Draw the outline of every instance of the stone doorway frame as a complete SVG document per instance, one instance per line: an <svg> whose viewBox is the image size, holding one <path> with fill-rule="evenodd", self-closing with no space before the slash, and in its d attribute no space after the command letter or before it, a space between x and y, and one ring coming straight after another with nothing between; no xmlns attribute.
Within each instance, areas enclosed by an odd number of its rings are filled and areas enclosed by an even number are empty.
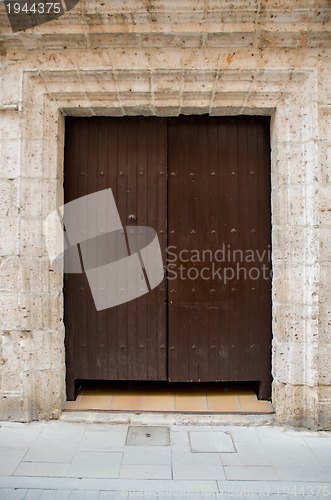
<svg viewBox="0 0 331 500"><path fill-rule="evenodd" d="M50 271L42 230L43 219L63 202L64 116L112 116L135 115L175 116L182 114L236 115L240 114L271 115L271 157L273 274L273 401L279 422L298 425L314 426L316 421L318 373L317 354L319 342L318 313L318 239L317 235L318 213L318 188L316 70L242 69L218 69L198 70L189 68L180 70L108 69L25 71L23 77L23 97L21 111L24 124L21 153L22 170L21 183L30 181L39 185L44 198L41 214L28 227L39 237L40 247L36 248L34 256L43 262L40 279L46 284L26 328L30 333L31 346L38 346L42 335L44 348L31 366L24 399L20 404L26 420L41 418L58 418L65 403L65 373L63 307L63 276ZM46 307L48 312L46 319L42 319Z"/></svg>

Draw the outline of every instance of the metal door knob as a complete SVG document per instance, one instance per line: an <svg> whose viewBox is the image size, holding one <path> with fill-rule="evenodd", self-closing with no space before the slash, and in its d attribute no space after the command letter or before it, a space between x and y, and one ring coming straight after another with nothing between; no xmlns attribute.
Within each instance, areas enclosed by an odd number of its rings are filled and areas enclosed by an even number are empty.
<svg viewBox="0 0 331 500"><path fill-rule="evenodd" d="M128 216L129 221L136 221L137 218L136 215L132 214Z"/></svg>

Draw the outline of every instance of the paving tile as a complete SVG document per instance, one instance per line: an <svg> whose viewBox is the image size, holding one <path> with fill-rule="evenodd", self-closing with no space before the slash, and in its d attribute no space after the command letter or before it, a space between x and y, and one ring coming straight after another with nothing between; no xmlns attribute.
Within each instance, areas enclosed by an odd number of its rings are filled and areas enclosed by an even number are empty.
<svg viewBox="0 0 331 500"><path fill-rule="evenodd" d="M54 490L42 490L41 497L40 495L40 500L53 500L55 499L56 491Z"/></svg>
<svg viewBox="0 0 331 500"><path fill-rule="evenodd" d="M21 462L13 475L17 476L46 477L64 477L68 467L68 464L61 463L31 462Z"/></svg>
<svg viewBox="0 0 331 500"><path fill-rule="evenodd" d="M225 479L225 475L219 454L215 453L182 453L172 452L173 474L173 478L180 480L186 479L209 480Z"/></svg>
<svg viewBox="0 0 331 500"><path fill-rule="evenodd" d="M130 497L129 496L125 491L102 491L101 490L100 495L98 500L126 500ZM137 499L137 494L136 497ZM139 497L142 498L144 497Z"/></svg>
<svg viewBox="0 0 331 500"><path fill-rule="evenodd" d="M184 431L180 432L174 432L171 428L170 437L170 444L173 451L190 452L191 450L189 440L189 436L188 432Z"/></svg>
<svg viewBox="0 0 331 500"><path fill-rule="evenodd" d="M128 495L128 499L132 500L135 499L139 498L150 499L154 499L154 500L162 498L173 498L172 494L171 493L166 496L161 493L159 494L156 492L141 491L137 491L135 492L130 492Z"/></svg>
<svg viewBox="0 0 331 500"><path fill-rule="evenodd" d="M260 440L265 450L269 453L283 453L285 449L289 453L297 454L306 453L312 452L302 437L286 433L274 428L257 428L257 432Z"/></svg>
<svg viewBox="0 0 331 500"><path fill-rule="evenodd" d="M221 395L217 394L213 394L207 393L208 407L208 411L213 412L240 412L240 407L238 398L236 394L223 394Z"/></svg>
<svg viewBox="0 0 331 500"><path fill-rule="evenodd" d="M86 431L95 431L107 433L110 432L122 433L121 432L126 434L128 430L129 425L128 424L124 424L112 423L107 424L101 423L103 424L97 423L87 423L86 426Z"/></svg>
<svg viewBox="0 0 331 500"><path fill-rule="evenodd" d="M14 489L3 488L2 490L0 487L0 500L7 500L14 491Z"/></svg>
<svg viewBox="0 0 331 500"><path fill-rule="evenodd" d="M272 466L272 463L269 457L266 453L243 453L239 452L237 453L227 453L221 454L221 460L224 466L225 465L244 466L248 465L255 466L263 466L268 465Z"/></svg>
<svg viewBox="0 0 331 500"><path fill-rule="evenodd" d="M120 478L141 479L170 479L172 478L170 465L122 465L120 473Z"/></svg>
<svg viewBox="0 0 331 500"><path fill-rule="evenodd" d="M70 463L76 451L77 447L77 442L73 441L58 440L52 439L38 438L28 451L24 458L24 462L49 462L66 463Z"/></svg>
<svg viewBox="0 0 331 500"><path fill-rule="evenodd" d="M146 465L150 464L159 465L171 465L171 452L170 447L160 446L155 446L151 447L147 446L140 446L138 447L130 446L125 447L122 464L137 464Z"/></svg>
<svg viewBox="0 0 331 500"><path fill-rule="evenodd" d="M191 500L203 500L207 498L208 499L213 500L216 498L215 493L212 492L208 493L197 493L193 492L189 494L187 498ZM179 497L175 495L171 497L174 499ZM242 498L241 500L243 500ZM186 496L185 497L186 499Z"/></svg>
<svg viewBox="0 0 331 500"><path fill-rule="evenodd" d="M238 441L235 445L238 453L254 455L255 454L263 455L267 457L267 453L262 443L258 442L252 442Z"/></svg>
<svg viewBox="0 0 331 500"><path fill-rule="evenodd" d="M6 448L0 447L0 476L12 475L26 454L28 450L27 448L23 449L13 448Z"/></svg>
<svg viewBox="0 0 331 500"><path fill-rule="evenodd" d="M256 428L252 427L240 426L225 426L223 427L219 427L220 432L221 431L226 431L230 433L236 445L237 442L253 442L261 444L260 440L256 431Z"/></svg>
<svg viewBox="0 0 331 500"><path fill-rule="evenodd" d="M270 459L281 480L286 481L330 481L330 467L328 466L322 465L321 461L311 454L289 454L285 451L281 454L270 454Z"/></svg>
<svg viewBox="0 0 331 500"><path fill-rule="evenodd" d="M224 466L225 475L228 480L252 481L256 480L260 481L265 480L270 481L268 480L274 481L279 479L276 470L271 466L241 466Z"/></svg>
<svg viewBox="0 0 331 500"><path fill-rule="evenodd" d="M124 429L117 432L114 429L112 432L108 432L92 430L87 430L84 435L78 447L79 451L82 451L119 452L123 451L125 443L126 437L126 432Z"/></svg>
<svg viewBox="0 0 331 500"><path fill-rule="evenodd" d="M50 421L46 422L38 438L48 439L65 440L65 441L70 440L80 440L86 429L86 424L80 423L70 423L58 421Z"/></svg>
<svg viewBox="0 0 331 500"><path fill-rule="evenodd" d="M8 427L2 426L0 429L0 439L1 447L12 448L26 448L32 445L39 435L43 427L35 426L30 426L28 423L26 427Z"/></svg>
<svg viewBox="0 0 331 500"><path fill-rule="evenodd" d="M218 426L211 426L208 424L204 425L172 425L170 429L174 432L184 432L182 431L191 432L200 432L198 431L212 432L216 430L220 430Z"/></svg>
<svg viewBox="0 0 331 500"><path fill-rule="evenodd" d="M70 496L72 492L71 490L58 490L60 491L56 491L55 499L53 500L69 500Z"/></svg>
<svg viewBox="0 0 331 500"><path fill-rule="evenodd" d="M237 494L232 494L228 496L226 495L225 497L224 493L216 493L215 496L216 499L221 499L223 500L228 497L229 499L234 500L261 500L261 497L257 494L250 494L252 493L246 494L241 494L235 495ZM268 494L267 500L271 500ZM276 500L282 500L281 496Z"/></svg>
<svg viewBox="0 0 331 500"><path fill-rule="evenodd" d="M70 500L99 500L100 496L100 491L96 490L83 491L81 490L75 490L71 492L69 499Z"/></svg>
<svg viewBox="0 0 331 500"><path fill-rule="evenodd" d="M28 490L24 489L0 489L0 499L3 500L24 500Z"/></svg>
<svg viewBox="0 0 331 500"><path fill-rule="evenodd" d="M42 489L30 489L27 493L25 497L24 496L24 500L40 500L41 496L41 495L43 491Z"/></svg>
<svg viewBox="0 0 331 500"><path fill-rule="evenodd" d="M306 438L304 439L309 448L313 453L319 460L323 461L323 464L331 469L331 443L329 438L315 437L317 438Z"/></svg>
<svg viewBox="0 0 331 500"><path fill-rule="evenodd" d="M143 411L174 411L175 407L175 401L174 394L168 393L157 393L153 394L145 394L143 404Z"/></svg>
<svg viewBox="0 0 331 500"><path fill-rule="evenodd" d="M79 403L78 408L80 410L108 410L110 409L111 397L110 395L97 395L99 396L91 395L83 395Z"/></svg>
<svg viewBox="0 0 331 500"><path fill-rule="evenodd" d="M143 394L132 393L128 394L114 394L111 404L110 410L120 410L124 411L131 410L141 410L143 401Z"/></svg>
<svg viewBox="0 0 331 500"><path fill-rule="evenodd" d="M66 473L66 477L75 477L98 478L117 478L119 473L121 463L122 455L121 453L104 452L88 452L79 451L76 454L72 462L68 467Z"/></svg>
<svg viewBox="0 0 331 500"><path fill-rule="evenodd" d="M195 394L190 393L177 393L176 396L176 411L185 411L202 412L207 413L207 400L205 392L200 394L194 393Z"/></svg>
<svg viewBox="0 0 331 500"><path fill-rule="evenodd" d="M211 452L217 453L218 452L230 452L232 453L236 451L231 437L230 435L224 432L214 432L210 433L202 432L189 432L190 441L191 447L192 452L196 452L200 453Z"/></svg>

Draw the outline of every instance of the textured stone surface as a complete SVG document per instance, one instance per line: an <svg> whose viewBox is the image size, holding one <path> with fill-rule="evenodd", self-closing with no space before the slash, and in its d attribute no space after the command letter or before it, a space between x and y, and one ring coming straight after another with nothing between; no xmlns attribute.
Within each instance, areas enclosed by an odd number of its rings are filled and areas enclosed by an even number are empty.
<svg viewBox="0 0 331 500"><path fill-rule="evenodd" d="M271 114L271 161L273 248L273 402L280 422L317 428L329 428L331 419L330 369L331 355L330 180L331 150L329 97L330 73L327 25L328 1L275 2L211 1L150 2L114 1L110 11L109 4L88 0L57 20L20 33L12 34L4 8L0 6L1 43L0 114L0 259L1 363L0 418L18 420L58 418L65 400L65 377L62 278L49 268L41 224L51 210L63 203L63 170L64 116L123 115L148 115L171 116L208 113L212 115Z"/></svg>

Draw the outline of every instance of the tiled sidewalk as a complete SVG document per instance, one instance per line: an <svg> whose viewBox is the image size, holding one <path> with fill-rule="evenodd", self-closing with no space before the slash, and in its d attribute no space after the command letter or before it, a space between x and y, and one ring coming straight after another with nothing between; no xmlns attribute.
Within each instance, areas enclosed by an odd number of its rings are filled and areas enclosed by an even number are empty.
<svg viewBox="0 0 331 500"><path fill-rule="evenodd" d="M331 495L331 434L326 432L318 433L288 430L276 427L190 426L175 425L168 428L129 426L121 424L84 424L53 421L27 424L2 423L0 431L0 499L46 500L128 498L223 498L230 495L234 498L250 498L254 500L268 496L275 499L279 496L299 499L303 497L326 498Z"/></svg>

